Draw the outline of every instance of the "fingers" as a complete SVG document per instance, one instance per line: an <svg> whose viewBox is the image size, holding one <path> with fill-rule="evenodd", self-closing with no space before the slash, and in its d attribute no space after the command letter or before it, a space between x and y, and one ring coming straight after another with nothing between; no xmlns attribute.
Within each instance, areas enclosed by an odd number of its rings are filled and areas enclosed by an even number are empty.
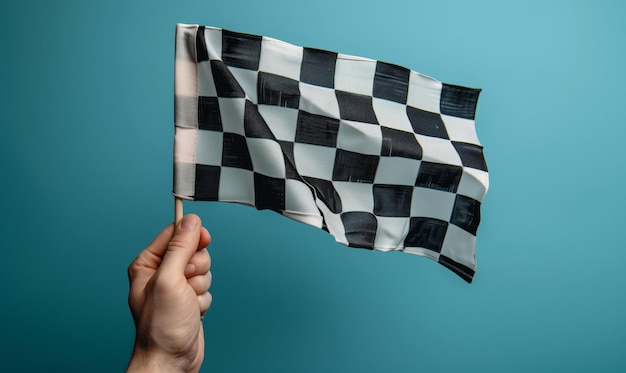
<svg viewBox="0 0 626 373"><path fill-rule="evenodd" d="M200 245L200 240L204 233L201 225L201 221L198 216L191 214L183 217L177 226L173 236L170 240L165 253L159 270L165 273L170 273L174 275L183 274L187 265L194 254L198 249Z"/></svg>
<svg viewBox="0 0 626 373"><path fill-rule="evenodd" d="M185 276L188 278L198 275L204 274L210 270L211 264L211 259L209 254L206 249L201 249L194 254L187 265L185 269Z"/></svg>
<svg viewBox="0 0 626 373"><path fill-rule="evenodd" d="M159 266L163 256L167 249L169 241L172 236L174 228L173 224L170 224L159 233L156 237L135 259L130 265L128 269L128 274L131 281L144 267L155 271Z"/></svg>
<svg viewBox="0 0 626 373"><path fill-rule="evenodd" d="M188 279L188 284L192 287L196 294L196 295L200 295L208 291L211 285L212 279L212 275L210 271L204 274L192 277Z"/></svg>
<svg viewBox="0 0 626 373"><path fill-rule="evenodd" d="M203 248L205 248L209 245L211 241L211 237L207 229L203 227L201 229L200 242L199 240L198 250L200 250Z"/></svg>
<svg viewBox="0 0 626 373"><path fill-rule="evenodd" d="M211 285L212 276L210 269L211 262L209 253L206 249L202 249L194 254L186 268L185 275L187 276L189 285L193 288L196 294L200 295L208 291Z"/></svg>
<svg viewBox="0 0 626 373"><path fill-rule="evenodd" d="M205 292L204 294L198 296L198 300L200 308L200 312L203 316L205 312L206 313L210 306L212 302L212 296L209 292Z"/></svg>
<svg viewBox="0 0 626 373"><path fill-rule="evenodd" d="M174 224L170 224L164 228L155 238L151 243L144 251L156 256L161 257L164 255L167 249L168 243L172 236L174 229Z"/></svg>

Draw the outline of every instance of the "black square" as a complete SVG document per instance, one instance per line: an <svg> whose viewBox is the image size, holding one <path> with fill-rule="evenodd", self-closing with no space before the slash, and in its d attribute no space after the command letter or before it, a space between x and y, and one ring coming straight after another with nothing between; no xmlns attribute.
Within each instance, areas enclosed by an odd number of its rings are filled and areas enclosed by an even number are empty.
<svg viewBox="0 0 626 373"><path fill-rule="evenodd" d="M238 134L225 132L223 136L222 166L253 170L250 156L245 137Z"/></svg>
<svg viewBox="0 0 626 373"><path fill-rule="evenodd" d="M411 217L409 225L409 230L404 242L404 247L416 247L428 249L440 253L447 230L448 223L438 219L419 217Z"/></svg>
<svg viewBox="0 0 626 373"><path fill-rule="evenodd" d="M196 37L196 43L195 41L196 49L196 62L200 62L209 60L208 52L204 35L205 31L205 26L199 26L197 30ZM188 42L188 40L185 41Z"/></svg>
<svg viewBox="0 0 626 373"><path fill-rule="evenodd" d="M337 53L317 49L307 48L303 48L303 59L301 67L300 80L305 83L331 88L334 88L334 81Z"/></svg>
<svg viewBox="0 0 626 373"><path fill-rule="evenodd" d="M268 209L280 212L285 209L285 183L284 179L274 178L263 175L258 173L254 173L255 207L260 210L263 209Z"/></svg>
<svg viewBox="0 0 626 373"><path fill-rule="evenodd" d="M476 110L477 102L481 90L446 84L444 82L442 89L440 100L440 110L441 114L449 115L467 119L474 119Z"/></svg>
<svg viewBox="0 0 626 373"><path fill-rule="evenodd" d="M449 137L444 124L439 114L421 110L407 105L407 115L415 132L415 133L427 136L449 139Z"/></svg>
<svg viewBox="0 0 626 373"><path fill-rule="evenodd" d="M295 142L331 147L335 147L337 142L337 137L340 121L337 119L327 117L308 113L303 111L299 111L295 136Z"/></svg>
<svg viewBox="0 0 626 373"><path fill-rule="evenodd" d="M264 72L259 72L257 80L257 89L258 103L292 108L298 108L300 96L299 85L297 81L281 76Z"/></svg>
<svg viewBox="0 0 626 373"><path fill-rule="evenodd" d="M453 224L474 235L476 235L480 220L480 211L481 203L478 201L463 195L457 195L456 197L454 206L450 221Z"/></svg>
<svg viewBox="0 0 626 373"><path fill-rule="evenodd" d="M219 196L219 187L221 167L208 165L196 164L195 167L195 190L194 199L201 201L217 201Z"/></svg>
<svg viewBox="0 0 626 373"><path fill-rule="evenodd" d="M261 36L233 32L226 30L222 30L222 59L226 65L251 70L258 70L262 40Z"/></svg>
<svg viewBox="0 0 626 373"><path fill-rule="evenodd" d="M373 183L379 161L379 156L362 154L348 151L341 149L337 149L336 153L332 178L333 181L346 181L358 183Z"/></svg>
<svg viewBox="0 0 626 373"><path fill-rule="evenodd" d="M378 61L376 67L373 89L373 96L379 98L397 102L402 104L406 104L410 71L406 68Z"/></svg>
<svg viewBox="0 0 626 373"><path fill-rule="evenodd" d="M222 131L222 125L220 112L219 107L218 99L216 97L212 97L198 96L198 123L199 129L203 130Z"/></svg>
<svg viewBox="0 0 626 373"><path fill-rule="evenodd" d="M416 181L415 186L439 190L449 192L456 192L463 172L463 167L458 166L427 162L421 162L420 167Z"/></svg>
<svg viewBox="0 0 626 373"><path fill-rule="evenodd" d="M409 217L410 215L411 201L414 187L410 186L374 184L373 188L374 204L374 213L376 216L397 217Z"/></svg>
<svg viewBox="0 0 626 373"><path fill-rule="evenodd" d="M348 246L360 248L373 249L375 241L377 229L377 220L375 216L370 213L364 212L346 212L341 214L341 218L345 232L345 236L348 242Z"/></svg>
<svg viewBox="0 0 626 373"><path fill-rule="evenodd" d="M381 127L382 133L382 142L381 155L390 157L395 156L420 160L422 157L422 148L416 139L414 134L412 133L385 127Z"/></svg>
<svg viewBox="0 0 626 373"><path fill-rule="evenodd" d="M285 164L285 177L288 179L301 180L301 178L295 167L294 153L293 149L294 143L290 141L277 141L279 144L283 153L283 156Z"/></svg>
<svg viewBox="0 0 626 373"><path fill-rule="evenodd" d="M378 122L373 108L371 96L357 94L337 90L335 91L339 106L340 115L341 119L367 123L378 124Z"/></svg>
<svg viewBox="0 0 626 373"><path fill-rule="evenodd" d="M483 152L483 147L478 145L466 143L458 142L452 142L452 143L460 157L462 162L463 166L477 169L487 171L487 167Z"/></svg>
<svg viewBox="0 0 626 373"><path fill-rule="evenodd" d="M331 182L327 180L308 177L303 177L303 180L314 190L316 197L322 201L329 209L333 213L337 214L342 212L342 202L340 197L336 190Z"/></svg>
<svg viewBox="0 0 626 373"><path fill-rule="evenodd" d="M244 117L244 127L245 135L250 138L276 139L264 119L259 112L257 106L247 99L245 102Z"/></svg>
<svg viewBox="0 0 626 373"><path fill-rule="evenodd" d="M228 69L226 65L221 61L215 60L210 61L213 78L218 96L228 98L245 98L245 92L236 79Z"/></svg>

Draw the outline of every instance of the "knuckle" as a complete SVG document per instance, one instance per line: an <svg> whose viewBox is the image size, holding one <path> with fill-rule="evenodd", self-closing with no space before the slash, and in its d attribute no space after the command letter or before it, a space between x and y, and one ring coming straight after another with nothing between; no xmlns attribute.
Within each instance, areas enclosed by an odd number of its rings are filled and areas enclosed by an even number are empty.
<svg viewBox="0 0 626 373"><path fill-rule="evenodd" d="M199 253L199 265L200 263L203 268L209 268L210 266L210 261L211 263L210 257L206 251L204 250L200 252Z"/></svg>
<svg viewBox="0 0 626 373"><path fill-rule="evenodd" d="M209 308L212 303L212 297L211 293L207 292L203 294L198 296L198 301L199 301L202 312L206 312Z"/></svg>
<svg viewBox="0 0 626 373"><path fill-rule="evenodd" d="M206 276L197 276L192 279L193 281L192 287L194 287L194 289L200 293L205 292L208 290L209 286L209 282Z"/></svg>
<svg viewBox="0 0 626 373"><path fill-rule="evenodd" d="M137 274L139 270L139 266L136 260L135 260L128 266L127 271L128 278L131 280L136 277Z"/></svg>
<svg viewBox="0 0 626 373"><path fill-rule="evenodd" d="M205 248L206 255L207 261L208 259L208 264L209 268L210 268L212 261L211 257L208 251Z"/></svg>
<svg viewBox="0 0 626 373"><path fill-rule="evenodd" d="M179 250L184 249L189 246L187 240L179 235L180 236L174 236L170 241L168 245L168 250Z"/></svg>

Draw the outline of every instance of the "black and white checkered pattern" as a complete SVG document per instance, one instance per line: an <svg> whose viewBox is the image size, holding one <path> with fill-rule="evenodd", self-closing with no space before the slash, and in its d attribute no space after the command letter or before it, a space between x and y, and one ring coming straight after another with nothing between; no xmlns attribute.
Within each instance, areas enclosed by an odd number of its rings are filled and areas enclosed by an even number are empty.
<svg viewBox="0 0 626 373"><path fill-rule="evenodd" d="M396 250L427 256L439 262L471 283L476 267L474 250L481 203L488 186L487 166L474 127L474 115L480 90L445 84L402 67L378 61L292 45L270 38L193 25L178 25L176 41L174 194L185 199L242 203L261 209L270 209L296 220L327 230L341 243L351 246L385 251Z"/></svg>

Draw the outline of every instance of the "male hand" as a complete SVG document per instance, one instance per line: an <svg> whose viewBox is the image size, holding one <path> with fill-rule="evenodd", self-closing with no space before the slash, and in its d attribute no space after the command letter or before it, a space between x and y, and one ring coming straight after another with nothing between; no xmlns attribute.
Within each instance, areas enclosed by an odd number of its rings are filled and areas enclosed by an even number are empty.
<svg viewBox="0 0 626 373"><path fill-rule="evenodd" d="M145 250L141 252L128 268L128 272L130 284L129 303L136 327L136 334L134 350L127 372L198 372L204 357L204 337L201 319L210 306L212 298L208 290L211 284L210 257L206 248L210 242L209 232L203 227L200 218L195 215L187 215L175 226L171 224L163 230Z"/></svg>

